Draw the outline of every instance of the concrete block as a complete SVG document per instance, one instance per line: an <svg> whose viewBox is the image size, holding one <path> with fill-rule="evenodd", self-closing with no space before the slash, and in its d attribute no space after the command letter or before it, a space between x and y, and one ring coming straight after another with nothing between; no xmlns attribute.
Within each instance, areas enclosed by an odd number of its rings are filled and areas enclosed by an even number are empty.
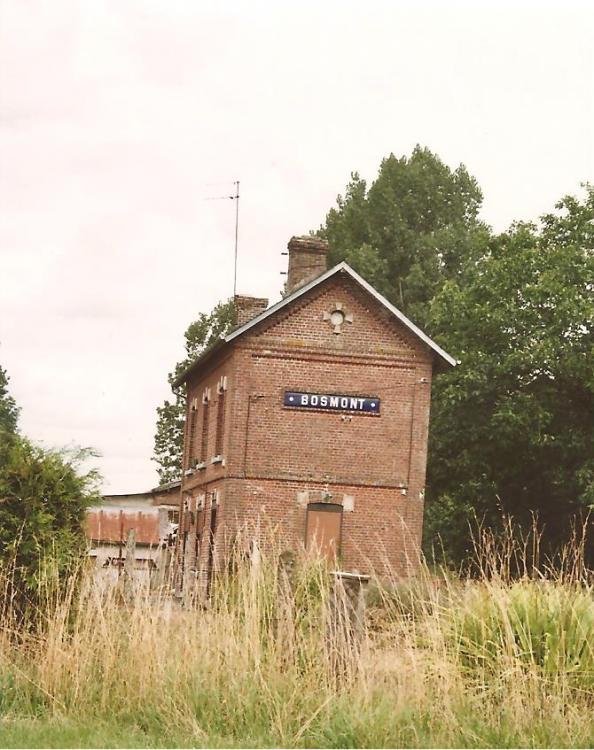
<svg viewBox="0 0 594 750"><path fill-rule="evenodd" d="M354 496L344 494L342 504L344 512L350 512L354 511L354 500L355 500Z"/></svg>
<svg viewBox="0 0 594 750"><path fill-rule="evenodd" d="M300 491L296 493L296 498L297 504L301 507L307 507L309 500L309 491Z"/></svg>

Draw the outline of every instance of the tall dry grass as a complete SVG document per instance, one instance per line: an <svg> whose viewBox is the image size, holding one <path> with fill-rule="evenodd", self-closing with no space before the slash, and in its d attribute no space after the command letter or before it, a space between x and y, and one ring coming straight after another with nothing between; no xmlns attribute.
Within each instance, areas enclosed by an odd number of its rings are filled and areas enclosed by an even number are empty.
<svg viewBox="0 0 594 750"><path fill-rule="evenodd" d="M140 591L126 598L120 589L101 590L85 570L61 588L52 585L32 629L19 629L5 601L0 638L0 745L4 729L23 720L127 727L147 745L371 747L404 746L591 746L594 738L594 597L589 571L575 562L577 551L566 553L571 566L543 569L534 561L520 578L510 577L509 549L487 536L483 541L482 574L477 578L460 578L423 568L412 582L376 581L369 592L366 621L354 624L327 568L317 560L298 557L289 569L273 544L256 559L241 561L232 575L217 578L209 605L180 607L172 599Z"/></svg>

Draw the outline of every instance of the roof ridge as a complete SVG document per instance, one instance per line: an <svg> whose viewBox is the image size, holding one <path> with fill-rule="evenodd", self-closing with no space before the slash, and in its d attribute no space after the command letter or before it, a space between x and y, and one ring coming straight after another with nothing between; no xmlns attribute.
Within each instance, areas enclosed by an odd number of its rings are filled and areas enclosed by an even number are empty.
<svg viewBox="0 0 594 750"><path fill-rule="evenodd" d="M199 356L185 371L180 374L173 384L175 386L185 382L191 371L205 358L212 355L222 344L231 342L258 324L336 274L340 272L345 272L366 291L370 294L412 332L428 346L444 361L453 367L459 363L426 334L361 276L345 262L344 260L314 279L303 285L241 326L239 326L229 333L221 338L219 342Z"/></svg>

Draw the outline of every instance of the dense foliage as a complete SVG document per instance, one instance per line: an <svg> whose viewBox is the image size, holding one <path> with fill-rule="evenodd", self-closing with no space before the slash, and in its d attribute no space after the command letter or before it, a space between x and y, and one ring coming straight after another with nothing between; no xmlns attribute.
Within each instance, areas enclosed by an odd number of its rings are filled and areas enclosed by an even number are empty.
<svg viewBox="0 0 594 750"><path fill-rule="evenodd" d="M18 416L18 408L13 397L8 393L8 383L9 379L4 369L0 365L0 441L4 433L16 433Z"/></svg>
<svg viewBox="0 0 594 750"><path fill-rule="evenodd" d="M183 435L185 408L185 386L174 388L173 384L177 377L199 356L208 348L213 345L235 325L235 312L232 299L216 304L211 313L201 313L197 319L189 325L184 334L186 355L168 375L168 381L172 389L174 399L166 399L161 407L157 407L157 423L154 441L154 452L152 460L158 464L157 471L162 484L181 479L182 468Z"/></svg>
<svg viewBox="0 0 594 750"><path fill-rule="evenodd" d="M345 260L395 305L418 324L426 326L429 303L447 279L457 279L462 275L469 260L481 255L489 237L488 228L479 220L478 214L482 201L482 193L476 181L462 164L453 171L428 149L417 146L410 157L398 158L392 154L382 161L377 177L368 190L366 181L354 172L343 196L337 197L337 206L330 210L318 233L330 242L330 265Z"/></svg>
<svg viewBox="0 0 594 750"><path fill-rule="evenodd" d="M95 472L79 473L80 461L88 455L84 452L74 455L59 451L44 450L20 435L0 446L0 562L10 567L13 572L14 591L21 598L34 601L44 577L48 572L47 566L51 565L52 575L65 572L80 559L85 547L84 522L86 509L91 503L99 501L97 476Z"/></svg>
<svg viewBox="0 0 594 750"><path fill-rule="evenodd" d="M440 533L449 552L460 558L468 548L468 521L476 516L496 525L503 511L527 525L533 512L545 526L544 537L551 547L558 547L574 520L594 506L594 190L589 188L583 203L569 196L558 203L556 212L544 216L539 226L519 224L492 240L487 253L469 271L463 283L450 280L432 302L432 322L442 344L462 360L460 366L435 379L429 468L428 539Z"/></svg>
<svg viewBox="0 0 594 750"><path fill-rule="evenodd" d="M449 557L459 561L468 555L470 544L469 524L477 519L497 528L507 513L526 526L536 513L544 527L544 543L554 550L567 536L569 528L594 506L594 189L587 187L584 200L566 196L538 225L518 223L497 237L477 218L482 198L478 185L462 166L453 172L428 150L417 147L409 158L386 157L371 188L355 173L343 196L339 196L319 233L330 241L331 263L344 259L459 360L460 366L434 379L426 512L426 548L431 549L439 535Z"/></svg>
<svg viewBox="0 0 594 750"><path fill-rule="evenodd" d="M47 566L51 565L53 576L63 577L73 563L79 560L85 544L83 525L86 508L94 501L98 500L98 477L96 472L80 473L80 463L89 455L89 451L70 452L44 449L35 445L17 432L17 406L4 385L0 398L0 412L3 420L0 432L0 569L10 583L10 594L17 599L21 612L29 603L35 603L41 583L48 572ZM4 384L7 379L0 367Z"/></svg>

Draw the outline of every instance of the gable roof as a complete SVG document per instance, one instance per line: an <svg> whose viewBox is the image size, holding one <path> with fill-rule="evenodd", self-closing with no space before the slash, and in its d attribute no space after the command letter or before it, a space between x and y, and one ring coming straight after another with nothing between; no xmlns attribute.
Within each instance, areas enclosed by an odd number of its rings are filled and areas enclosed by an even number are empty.
<svg viewBox="0 0 594 750"><path fill-rule="evenodd" d="M439 356L441 360L452 367L456 366L458 362L427 335L345 262L341 262L321 275L297 289L241 326L224 336L212 347L199 356L187 369L180 374L173 384L175 386L182 384L196 367L207 359L224 344L235 340L254 327L328 279L340 273L345 273L376 300L415 335Z"/></svg>

